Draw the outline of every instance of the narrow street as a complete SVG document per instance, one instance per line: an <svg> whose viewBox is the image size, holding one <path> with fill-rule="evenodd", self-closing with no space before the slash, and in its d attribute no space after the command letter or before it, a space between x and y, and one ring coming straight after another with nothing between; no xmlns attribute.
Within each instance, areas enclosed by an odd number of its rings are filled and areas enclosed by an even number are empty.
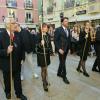
<svg viewBox="0 0 100 100"><path fill-rule="evenodd" d="M41 68L37 67L36 59L36 55L33 55L33 68L34 72L38 74L39 76L40 77L36 79L33 75L32 73L32 69L30 67L29 63L25 62L24 65L24 69L21 70L23 70L24 80L22 81L22 85L24 94L28 97L28 100L100 100L100 74L91 71L93 63L94 63L95 57L88 57L88 59L86 65L87 71L89 72L90 76L89 78L86 77L76 71L76 67L77 67L79 61L79 57L78 56L68 55L66 63L67 75L68 78L70 82L70 85L66 85L62 80L61 78L57 77L57 73L58 63L58 56L52 56L51 59L51 64L52 65L48 66L48 81L50 82L49 91L48 93L44 92L42 85L40 69ZM0 71L0 100L6 100L2 85L3 81L2 77L2 73ZM14 95L14 100L16 100L15 97Z"/></svg>

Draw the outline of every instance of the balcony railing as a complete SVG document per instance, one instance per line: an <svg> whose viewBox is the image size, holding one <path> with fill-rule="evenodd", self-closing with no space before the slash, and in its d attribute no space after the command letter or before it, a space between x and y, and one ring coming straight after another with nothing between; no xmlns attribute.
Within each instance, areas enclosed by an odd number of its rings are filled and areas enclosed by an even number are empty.
<svg viewBox="0 0 100 100"><path fill-rule="evenodd" d="M24 5L25 8L28 9L32 9L33 8L33 4L30 2L31 3L26 2Z"/></svg>
<svg viewBox="0 0 100 100"><path fill-rule="evenodd" d="M26 17L25 22L26 23L33 23L33 19L27 19Z"/></svg>
<svg viewBox="0 0 100 100"><path fill-rule="evenodd" d="M49 14L53 13L53 6L49 6L47 9L47 14Z"/></svg>
<svg viewBox="0 0 100 100"><path fill-rule="evenodd" d="M18 2L14 1L7 0L7 4L6 2L7 7L12 8L16 8L17 7L17 3Z"/></svg>

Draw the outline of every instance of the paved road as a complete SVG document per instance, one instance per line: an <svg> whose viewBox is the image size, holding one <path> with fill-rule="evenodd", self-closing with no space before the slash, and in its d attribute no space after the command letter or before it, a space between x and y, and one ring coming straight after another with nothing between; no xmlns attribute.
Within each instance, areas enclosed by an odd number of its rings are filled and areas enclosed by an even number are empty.
<svg viewBox="0 0 100 100"><path fill-rule="evenodd" d="M33 55L33 71L32 72L31 66L27 61L23 64L24 68L21 70L23 70L24 80L22 82L23 90L24 94L28 97L28 100L100 100L100 74L91 71L92 66L95 59L95 57L91 58L89 57L86 64L87 70L89 72L90 76L89 78L85 77L81 74L76 71L76 67L77 67L79 61L79 57L77 56L68 55L66 63L67 75L68 79L69 79L71 84L70 85L66 85L62 80L62 79L56 76L57 72L58 64L58 56L52 56L51 59L51 64L48 68L49 72L48 79L51 85L49 87L49 92L47 93L44 92L42 85L42 83L40 75L40 69L41 68L37 67L36 60L36 55ZM3 90L2 85L0 81L0 100L6 100L5 97ZM36 79L33 77L33 72L34 71L36 73L40 76L38 77L40 78ZM2 81L2 75L0 71L0 80ZM14 95L14 100L16 100L15 97Z"/></svg>

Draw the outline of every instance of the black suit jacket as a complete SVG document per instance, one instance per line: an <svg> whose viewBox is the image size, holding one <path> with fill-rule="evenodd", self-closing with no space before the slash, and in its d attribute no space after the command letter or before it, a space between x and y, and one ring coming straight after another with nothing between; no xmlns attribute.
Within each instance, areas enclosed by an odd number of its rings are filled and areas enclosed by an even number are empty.
<svg viewBox="0 0 100 100"><path fill-rule="evenodd" d="M31 33L27 30L23 29L20 30L22 31L18 33L20 34L23 45L23 49L24 47L25 52L29 53L32 52L35 47L33 46L35 46L34 43L34 38L33 38Z"/></svg>
<svg viewBox="0 0 100 100"><path fill-rule="evenodd" d="M100 26L99 26L96 31L96 42L100 43Z"/></svg>
<svg viewBox="0 0 100 100"><path fill-rule="evenodd" d="M66 51L67 53L67 51L70 47L71 40L70 29L68 29L69 35L68 37L67 37L65 32L63 28L64 27L60 27L56 29L54 34L54 38L55 44L57 51L59 51L59 49L63 49L65 53Z"/></svg>
<svg viewBox="0 0 100 100"><path fill-rule="evenodd" d="M5 31L4 30L0 36L0 57L2 69L3 71L8 72L10 69L10 55L7 54L7 49L10 44L10 38L6 30ZM23 52L22 49L21 39L19 35L20 34L16 34L15 32L14 36L14 40L12 44L13 45L12 60L12 67L13 71L20 71L21 67L22 53Z"/></svg>
<svg viewBox="0 0 100 100"><path fill-rule="evenodd" d="M25 60L25 52L30 53L30 52L34 52L35 50L35 43L34 39L32 35L28 30L24 29L21 28L21 31L19 33L21 40L21 42L23 46L22 50L23 48L23 54L22 59ZM17 31L16 33L18 33Z"/></svg>

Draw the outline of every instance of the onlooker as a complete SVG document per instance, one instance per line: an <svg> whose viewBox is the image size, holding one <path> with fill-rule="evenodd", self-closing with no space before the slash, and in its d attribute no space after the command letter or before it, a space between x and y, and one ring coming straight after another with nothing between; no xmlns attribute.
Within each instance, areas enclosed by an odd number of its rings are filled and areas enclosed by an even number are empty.
<svg viewBox="0 0 100 100"><path fill-rule="evenodd" d="M50 26L49 29L48 33L49 33L51 40L52 49L53 53L52 55L54 56L55 54L55 50L54 37L54 30L52 26Z"/></svg>
<svg viewBox="0 0 100 100"><path fill-rule="evenodd" d="M71 53L78 53L79 47L78 49L79 43L79 39L80 29L78 25L76 23L73 28L72 32L71 36L72 34L71 41Z"/></svg>

